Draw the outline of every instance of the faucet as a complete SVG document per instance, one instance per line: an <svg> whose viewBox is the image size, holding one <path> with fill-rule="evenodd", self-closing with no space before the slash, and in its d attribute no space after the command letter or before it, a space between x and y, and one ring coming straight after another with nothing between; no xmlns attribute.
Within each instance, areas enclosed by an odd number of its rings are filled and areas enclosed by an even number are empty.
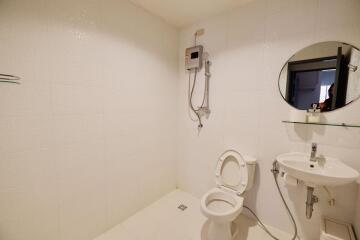
<svg viewBox="0 0 360 240"><path fill-rule="evenodd" d="M317 152L317 145L316 143L312 143L311 151L310 160L310 161L315 162L317 161L317 156L316 158Z"/></svg>

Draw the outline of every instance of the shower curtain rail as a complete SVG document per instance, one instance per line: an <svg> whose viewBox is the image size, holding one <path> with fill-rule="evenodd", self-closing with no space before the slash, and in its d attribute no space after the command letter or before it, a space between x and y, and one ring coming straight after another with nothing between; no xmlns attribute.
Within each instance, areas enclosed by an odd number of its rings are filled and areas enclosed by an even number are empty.
<svg viewBox="0 0 360 240"><path fill-rule="evenodd" d="M20 82L18 82L22 79L19 77L14 75L2 74L0 72L0 83L9 83L20 84Z"/></svg>

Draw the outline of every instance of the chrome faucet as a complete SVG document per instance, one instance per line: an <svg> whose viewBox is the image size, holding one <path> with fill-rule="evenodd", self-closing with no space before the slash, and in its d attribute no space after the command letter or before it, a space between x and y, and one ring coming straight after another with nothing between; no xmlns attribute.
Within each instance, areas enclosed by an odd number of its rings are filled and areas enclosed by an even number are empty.
<svg viewBox="0 0 360 240"><path fill-rule="evenodd" d="M317 156L316 158L317 152L317 145L316 143L312 143L311 151L310 160L310 161L315 162L317 161Z"/></svg>

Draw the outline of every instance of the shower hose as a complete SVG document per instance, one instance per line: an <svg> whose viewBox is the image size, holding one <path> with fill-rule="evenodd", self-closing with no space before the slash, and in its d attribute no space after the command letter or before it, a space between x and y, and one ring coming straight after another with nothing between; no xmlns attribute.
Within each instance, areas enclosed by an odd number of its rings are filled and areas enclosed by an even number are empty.
<svg viewBox="0 0 360 240"><path fill-rule="evenodd" d="M275 160L273 163L273 167L271 171L273 175L277 189L281 197L283 203L291 219L294 229L294 233L292 238L291 239L291 240L295 240L297 237L297 226L294 218L284 198L279 186L278 180L277 178L279 173L279 169L277 161ZM246 209L255 217L258 222L258 223L263 230L272 238L276 240L280 240L280 239L274 236L262 222L255 213L255 212L250 209L250 208L246 206L242 206Z"/></svg>

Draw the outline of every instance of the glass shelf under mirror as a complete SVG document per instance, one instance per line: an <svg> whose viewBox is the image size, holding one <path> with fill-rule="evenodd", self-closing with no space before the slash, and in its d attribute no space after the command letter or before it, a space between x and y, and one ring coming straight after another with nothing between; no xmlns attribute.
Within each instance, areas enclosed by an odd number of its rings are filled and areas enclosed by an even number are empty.
<svg viewBox="0 0 360 240"><path fill-rule="evenodd" d="M281 122L285 123L300 124L307 125L311 125L326 126L343 127L356 128L360 128L360 125L349 124L343 123L324 123L318 122L320 123L310 122L293 121L291 121L284 120Z"/></svg>

